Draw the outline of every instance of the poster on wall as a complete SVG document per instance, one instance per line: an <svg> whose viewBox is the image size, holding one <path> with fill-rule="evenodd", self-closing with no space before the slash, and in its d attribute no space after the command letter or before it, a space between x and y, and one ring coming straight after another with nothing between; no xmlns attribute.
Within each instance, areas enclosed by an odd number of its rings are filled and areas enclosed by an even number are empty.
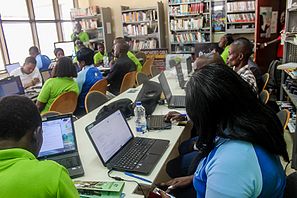
<svg viewBox="0 0 297 198"><path fill-rule="evenodd" d="M270 38L271 34L271 29L272 13L272 7L260 7L260 38Z"/></svg>
<svg viewBox="0 0 297 198"><path fill-rule="evenodd" d="M274 11L272 12L271 25L271 34L273 34L277 33L277 29L278 15L278 11Z"/></svg>

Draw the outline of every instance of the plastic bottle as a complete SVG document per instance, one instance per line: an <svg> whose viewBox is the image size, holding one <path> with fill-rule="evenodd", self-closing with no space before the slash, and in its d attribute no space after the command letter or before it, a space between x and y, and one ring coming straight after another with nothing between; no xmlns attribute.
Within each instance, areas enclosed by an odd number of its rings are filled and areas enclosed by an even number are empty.
<svg viewBox="0 0 297 198"><path fill-rule="evenodd" d="M147 125L146 118L145 109L142 105L140 101L138 101L137 100L136 105L134 109L135 120L136 132L139 134L145 134L143 133L147 132Z"/></svg>

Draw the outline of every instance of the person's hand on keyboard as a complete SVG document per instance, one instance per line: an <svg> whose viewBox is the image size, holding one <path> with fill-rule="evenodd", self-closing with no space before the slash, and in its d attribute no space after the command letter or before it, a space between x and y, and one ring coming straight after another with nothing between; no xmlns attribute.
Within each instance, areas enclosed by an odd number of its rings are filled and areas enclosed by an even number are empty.
<svg viewBox="0 0 297 198"><path fill-rule="evenodd" d="M187 116L186 118L185 114L182 114L176 111L171 111L167 113L164 117L164 121L167 122L178 122L185 121L187 120Z"/></svg>

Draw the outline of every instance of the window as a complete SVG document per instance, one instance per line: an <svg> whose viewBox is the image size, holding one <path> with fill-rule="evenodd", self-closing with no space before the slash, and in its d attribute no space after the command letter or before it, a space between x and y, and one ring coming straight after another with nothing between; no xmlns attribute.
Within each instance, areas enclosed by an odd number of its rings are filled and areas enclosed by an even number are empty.
<svg viewBox="0 0 297 198"><path fill-rule="evenodd" d="M73 0L59 0L58 2L59 6L60 16L62 20L71 20L70 13L71 9L74 7L73 2Z"/></svg>
<svg viewBox="0 0 297 198"><path fill-rule="evenodd" d="M62 25L63 37L64 41L71 41L71 35L73 32L73 23L71 22L63 22Z"/></svg>
<svg viewBox="0 0 297 198"><path fill-rule="evenodd" d="M53 20L55 19L54 14L53 5L51 0L33 0L33 6L35 15L35 19L38 20Z"/></svg>
<svg viewBox="0 0 297 198"><path fill-rule="evenodd" d="M25 0L9 0L9 4L8 2L6 3L2 2L0 7L1 19L4 20L29 20L28 13L26 2Z"/></svg>
<svg viewBox="0 0 297 198"><path fill-rule="evenodd" d="M10 63L19 62L21 64L24 62L25 58L29 56L29 52L28 51L31 46L33 46L33 42L31 28L29 23L3 23L4 34L6 41L8 51L10 60Z"/></svg>
<svg viewBox="0 0 297 198"><path fill-rule="evenodd" d="M39 41L41 54L47 55L48 57L53 58L55 57L53 52L54 48L54 42L58 42L58 40L56 28L56 24L54 23L37 23L37 30Z"/></svg>

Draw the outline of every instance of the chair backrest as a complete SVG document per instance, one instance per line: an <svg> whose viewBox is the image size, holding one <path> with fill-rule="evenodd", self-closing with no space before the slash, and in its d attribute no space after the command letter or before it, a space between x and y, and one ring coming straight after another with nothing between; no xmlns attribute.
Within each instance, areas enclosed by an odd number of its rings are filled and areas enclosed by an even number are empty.
<svg viewBox="0 0 297 198"><path fill-rule="evenodd" d="M284 129L287 127L289 121L290 115L290 111L287 110L287 109L283 109L277 113L277 115Z"/></svg>
<svg viewBox="0 0 297 198"><path fill-rule="evenodd" d="M146 54L144 52L140 51L135 54L135 55L138 59L142 59L142 64L146 62Z"/></svg>
<svg viewBox="0 0 297 198"><path fill-rule="evenodd" d="M150 72L152 77L154 77L161 73L160 69L153 65L151 67L151 71Z"/></svg>
<svg viewBox="0 0 297 198"><path fill-rule="evenodd" d="M141 72L137 72L136 76L136 80L137 86L138 86L149 80L148 76Z"/></svg>
<svg viewBox="0 0 297 198"><path fill-rule="evenodd" d="M106 94L107 88L108 83L106 78L104 78L100 80L95 83L89 90L89 92L92 91L99 91L104 94Z"/></svg>
<svg viewBox="0 0 297 198"><path fill-rule="evenodd" d="M130 88L133 88L135 86L136 78L136 71L132 71L134 72L130 72L125 75L123 79L121 84L120 93L124 92L125 91Z"/></svg>
<svg viewBox="0 0 297 198"><path fill-rule="evenodd" d="M57 97L51 105L49 109L49 111L55 111L61 113L73 113L75 110L77 105L78 95L74 92L66 92Z"/></svg>
<svg viewBox="0 0 297 198"><path fill-rule="evenodd" d="M153 64L154 58L149 58L151 59L147 59L145 63L143 64L142 71L141 72L148 76L152 75L151 74L151 67Z"/></svg>
<svg viewBox="0 0 297 198"><path fill-rule="evenodd" d="M48 111L46 112L41 114L41 115L42 118L46 118L54 116L61 115L61 113L54 111Z"/></svg>
<svg viewBox="0 0 297 198"><path fill-rule="evenodd" d="M268 102L270 94L269 93L267 90L263 90L263 92L262 90L259 96L260 100L264 103L262 104L266 104Z"/></svg>
<svg viewBox="0 0 297 198"><path fill-rule="evenodd" d="M108 101L108 100L107 96L99 91L89 91L85 98L85 109L87 113L88 113L95 109L103 104Z"/></svg>
<svg viewBox="0 0 297 198"><path fill-rule="evenodd" d="M262 75L263 83L264 83L263 86L262 90L266 90L265 89L269 80L269 73L266 73Z"/></svg>

